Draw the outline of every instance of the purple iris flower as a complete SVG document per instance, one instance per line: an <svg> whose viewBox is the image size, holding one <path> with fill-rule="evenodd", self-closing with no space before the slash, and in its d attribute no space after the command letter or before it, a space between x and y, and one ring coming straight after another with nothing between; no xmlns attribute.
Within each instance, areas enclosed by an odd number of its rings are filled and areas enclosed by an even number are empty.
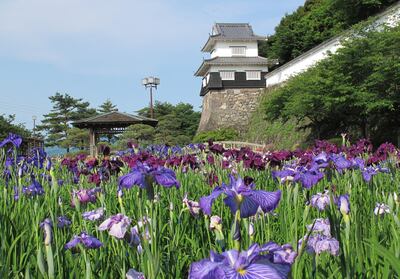
<svg viewBox="0 0 400 279"><path fill-rule="evenodd" d="M263 251L258 244L253 244L248 250L240 252L236 250L230 250L221 254L217 254L211 250L209 259L204 259L200 261L192 263L190 267L189 276L190 279L217 278L225 279L248 278L258 279L269 278L274 279L287 278L290 271L290 264L275 264L262 254Z"/></svg>
<svg viewBox="0 0 400 279"><path fill-rule="evenodd" d="M39 182L38 183L34 177L32 177L32 181L31 185L22 188L22 192L26 195L30 197L32 197L38 195L42 195L44 194L44 190L41 184Z"/></svg>
<svg viewBox="0 0 400 279"><path fill-rule="evenodd" d="M363 178L366 182L370 182L370 181L375 174L376 176L377 172L376 170L373 166L369 166L367 167L362 170L362 174Z"/></svg>
<svg viewBox="0 0 400 279"><path fill-rule="evenodd" d="M309 189L313 186L317 184L324 176L324 174L320 172L316 167L308 169L303 167L300 167L298 171L295 175L294 177L294 181L299 181L304 188Z"/></svg>
<svg viewBox="0 0 400 279"><path fill-rule="evenodd" d="M83 219L93 221L98 220L103 217L104 213L104 208L98 208L98 209L82 213L82 215Z"/></svg>
<svg viewBox="0 0 400 279"><path fill-rule="evenodd" d="M131 222L130 218L122 214L118 214L113 216L112 216L104 221L99 227L98 229L101 231L105 230L109 230L110 235L120 239L124 238L126 232Z"/></svg>
<svg viewBox="0 0 400 279"><path fill-rule="evenodd" d="M347 160L344 156L345 155L337 154L332 154L331 153L330 158L333 163L335 167L339 172L345 169L347 169L351 167L352 165L351 161Z"/></svg>
<svg viewBox="0 0 400 279"><path fill-rule="evenodd" d="M154 181L158 184L168 188L174 186L179 189L180 185L178 181L177 181L175 172L172 170L161 166L153 167L146 164L138 164L133 168L132 168L131 172L119 178L119 191L123 188L130 188L134 186L132 185L137 185L141 188L147 188L148 184Z"/></svg>
<svg viewBox="0 0 400 279"><path fill-rule="evenodd" d="M351 165L352 163L352 168L355 169L364 169L365 167L365 161L361 158L358 157L350 159Z"/></svg>
<svg viewBox="0 0 400 279"><path fill-rule="evenodd" d="M139 272L134 269L129 269L127 273L126 274L126 279L145 279L145 277L143 273Z"/></svg>
<svg viewBox="0 0 400 279"><path fill-rule="evenodd" d="M272 172L272 176L273 178L278 180L278 177L281 184L287 181L293 181L296 173L295 169L293 169L289 167L279 171L274 171Z"/></svg>
<svg viewBox="0 0 400 279"><path fill-rule="evenodd" d="M75 247L80 243L85 247L91 249L96 249L102 246L104 246L103 245L100 240L90 235L85 232L81 232L79 235L75 236L74 236L72 240L65 244L64 248L67 249L71 249Z"/></svg>
<svg viewBox="0 0 400 279"><path fill-rule="evenodd" d="M188 199L188 195L186 192L185 195L182 201L185 206L189 209L189 211L193 217L198 217L200 213L200 206L198 202L194 201Z"/></svg>
<svg viewBox="0 0 400 279"><path fill-rule="evenodd" d="M311 235L308 240L307 245L307 251L310 253L320 254L323 252L327 252L331 254L332 255L337 256L339 253L339 242L334 238L317 234L315 235ZM303 240L300 240L300 245L302 241Z"/></svg>
<svg viewBox="0 0 400 279"><path fill-rule="evenodd" d="M11 133L10 132L7 138L6 138L1 142L0 143L0 148L4 146L9 143L10 143L17 148L19 148L22 143L22 139L21 136Z"/></svg>
<svg viewBox="0 0 400 279"><path fill-rule="evenodd" d="M310 202L311 206L316 208L320 211L323 211L330 203L329 191L326 190L324 193L318 193L312 196L310 200Z"/></svg>
<svg viewBox="0 0 400 279"><path fill-rule="evenodd" d="M329 220L320 218L315 220L314 224L308 225L307 228L310 231L312 227L311 233L308 238L308 240L306 244L306 248L309 253L321 254L324 251L336 256L339 254L339 243L336 239L331 236L331 232ZM300 249L302 243L307 239L305 237L300 239L298 244Z"/></svg>
<svg viewBox="0 0 400 279"><path fill-rule="evenodd" d="M271 241L271 242L267 243L262 246L262 250L264 253L264 251L268 252L268 258L272 263L279 264L293 264L297 256L297 252L294 251L292 246L289 244L285 244L281 246L276 243Z"/></svg>
<svg viewBox="0 0 400 279"><path fill-rule="evenodd" d="M315 224L307 225L307 229L310 231L312 228L312 232L315 233L315 232L323 235L329 237L331 236L331 232L329 219L317 218L314 223Z"/></svg>
<svg viewBox="0 0 400 279"><path fill-rule="evenodd" d="M59 228L63 228L71 226L72 222L65 216L59 216L57 219L57 227Z"/></svg>
<svg viewBox="0 0 400 279"><path fill-rule="evenodd" d="M329 159L328 155L324 152L322 152L317 155L318 156L313 157L313 163L317 165L318 165L319 168L326 168L329 164Z"/></svg>
<svg viewBox="0 0 400 279"><path fill-rule="evenodd" d="M276 208L279 203L281 196L281 191L269 192L261 190L254 190L255 184L253 182L248 185L245 184L241 177L236 178L232 175L230 175L230 185L223 184L217 187L212 191L211 195L200 198L200 206L204 213L211 216L211 208L214 201L217 197L223 193L226 195L224 202L231 210L232 214L235 214L237 210L240 210L240 214L242 218L246 218L255 215L259 207L264 213L272 211Z"/></svg>
<svg viewBox="0 0 400 279"><path fill-rule="evenodd" d="M79 202L83 204L89 203L91 202L92 203L96 202L97 198L97 193L102 191L100 187L94 187L96 188L88 189L82 189L75 191L74 189L73 193L73 197L75 197L76 197ZM74 202L74 198L72 200L72 206L75 206Z"/></svg>

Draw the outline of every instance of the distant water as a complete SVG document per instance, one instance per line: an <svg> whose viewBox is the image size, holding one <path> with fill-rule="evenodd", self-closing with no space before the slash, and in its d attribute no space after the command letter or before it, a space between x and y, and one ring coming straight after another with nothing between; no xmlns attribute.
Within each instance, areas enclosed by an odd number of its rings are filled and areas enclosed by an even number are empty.
<svg viewBox="0 0 400 279"><path fill-rule="evenodd" d="M59 146L55 146L53 147L46 147L45 150L48 155L51 156L63 155L67 153L67 150L65 148L57 147ZM74 148L69 150L72 152L78 150Z"/></svg>

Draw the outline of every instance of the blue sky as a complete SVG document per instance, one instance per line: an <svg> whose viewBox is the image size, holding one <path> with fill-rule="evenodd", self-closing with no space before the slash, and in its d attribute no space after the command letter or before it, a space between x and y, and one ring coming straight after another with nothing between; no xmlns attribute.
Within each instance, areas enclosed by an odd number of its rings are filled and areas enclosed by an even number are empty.
<svg viewBox="0 0 400 279"><path fill-rule="evenodd" d="M149 0L145 1L127 0L0 0L0 114L16 114L17 123L25 123L28 128L32 128L32 116L36 115L39 119L52 108L48 97L57 92L66 93L90 102L93 107L97 107L108 98L117 105L120 111L133 112L149 104L148 94L141 85L141 79L146 76L155 75L161 79L161 84L155 95L156 100L169 102L175 104L181 102L191 103L197 110L201 110L201 98L199 94L201 80L192 75L207 55L199 51L207 39L213 22L249 22L258 35L273 34L274 28L285 14L291 12L304 3L304 0L283 0L279 1L261 0Z"/></svg>

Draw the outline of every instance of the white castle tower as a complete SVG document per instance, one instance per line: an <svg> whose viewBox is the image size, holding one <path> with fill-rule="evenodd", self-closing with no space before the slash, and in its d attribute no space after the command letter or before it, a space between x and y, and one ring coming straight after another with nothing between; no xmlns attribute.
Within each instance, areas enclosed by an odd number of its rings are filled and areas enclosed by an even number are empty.
<svg viewBox="0 0 400 279"><path fill-rule="evenodd" d="M212 32L201 51L210 53L210 59L205 59L194 75L202 78L202 84L199 96L203 96L203 111L198 131L212 130L223 127L234 127L240 131L245 129L252 111L256 108L259 96L266 83L264 77L267 72L269 66L276 64L276 60L272 60L258 56L258 42L267 39L266 37L255 35L251 26L247 23L217 23L212 27Z"/></svg>

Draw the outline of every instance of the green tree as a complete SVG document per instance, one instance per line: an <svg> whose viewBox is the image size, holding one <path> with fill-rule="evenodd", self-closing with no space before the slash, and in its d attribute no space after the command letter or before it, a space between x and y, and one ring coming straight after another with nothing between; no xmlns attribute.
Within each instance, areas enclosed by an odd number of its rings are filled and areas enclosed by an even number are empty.
<svg viewBox="0 0 400 279"><path fill-rule="evenodd" d="M56 93L54 96L50 96L49 98L53 105L53 107L50 113L43 115L45 118L41 121L41 125L36 126L39 131L43 131L47 133L46 142L46 146L55 146L64 144L68 153L70 146L66 146L65 141L68 136L68 132L71 122L92 116L96 114L96 110L92 108L89 108L89 102L83 102L81 98L77 99L67 94Z"/></svg>
<svg viewBox="0 0 400 279"><path fill-rule="evenodd" d="M106 113L118 111L118 108L112 103L110 99L107 99L102 105L101 104L97 110L100 113Z"/></svg>
<svg viewBox="0 0 400 279"><path fill-rule="evenodd" d="M73 147L82 150L89 146L89 131L86 129L73 128L69 128L67 131L67 137L61 142L59 143L60 147L67 148L67 149Z"/></svg>
<svg viewBox="0 0 400 279"><path fill-rule="evenodd" d="M14 124L15 119L15 115L11 115L7 116L3 115L0 115L0 141L6 137L7 137L9 133L12 133L20 135L23 137L27 137L31 135L31 133L28 129L27 130L23 124Z"/></svg>
<svg viewBox="0 0 400 279"><path fill-rule="evenodd" d="M137 140L141 143L145 144L154 143L158 144L181 145L190 143L196 133L201 113L193 110L193 105L181 103L175 105L165 102L156 102L154 106L154 117L158 120L158 124L155 129L147 125L135 125L131 127L121 136L119 141L120 145L124 147L126 142L130 139L133 140ZM138 115L146 117L150 117L150 111L148 107L138 110Z"/></svg>
<svg viewBox="0 0 400 279"><path fill-rule="evenodd" d="M356 23L364 20L382 10L397 0L307 0L304 5L299 7L296 11L291 14L285 15L275 29L275 34L269 37L269 41L261 42L259 47L260 55L271 58L278 58L281 65L291 60L323 42L341 33Z"/></svg>
<svg viewBox="0 0 400 279"><path fill-rule="evenodd" d="M380 32L376 31L356 34L352 39L345 42L343 47L338 52L309 70L293 78L284 86L276 91L269 101L265 105L266 115L269 120L283 119L284 121L294 117L300 122L308 124L303 127L311 128L313 137L322 138L336 137L345 131L355 137L367 137L378 143L389 140L396 141L400 130L400 120L398 116L400 112L400 47L400 27L387 28Z"/></svg>

